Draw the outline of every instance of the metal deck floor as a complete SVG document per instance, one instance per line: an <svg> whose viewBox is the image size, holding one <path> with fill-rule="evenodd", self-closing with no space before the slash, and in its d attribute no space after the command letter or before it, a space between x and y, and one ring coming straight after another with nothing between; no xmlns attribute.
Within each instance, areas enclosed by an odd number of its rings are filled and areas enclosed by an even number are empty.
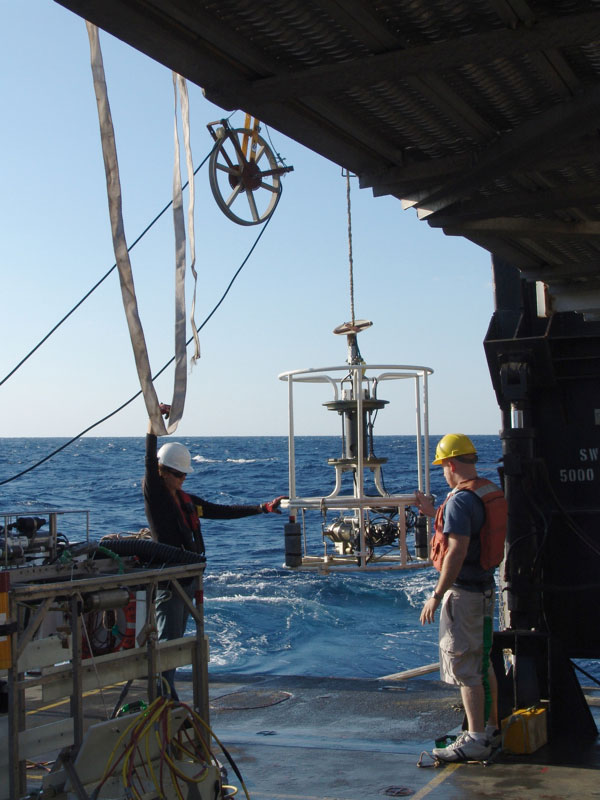
<svg viewBox="0 0 600 800"><path fill-rule="evenodd" d="M211 727L237 764L252 800L381 800L385 797L409 796L415 800L451 800L463 798L493 800L588 798L600 797L600 740L572 750L547 746L529 756L500 755L492 765L466 764L421 768L416 765L422 752L432 748L434 739L460 727L463 715L457 691L433 679L413 679L403 682L306 677L270 676L210 676ZM119 696L120 685L86 696L86 715L90 723L105 719ZM68 703L34 709L35 725L68 714ZM177 686L182 702L191 701L191 684L182 679ZM27 774L32 790L40 786L41 772L34 767ZM144 695L142 683L133 685L127 700ZM237 783L234 772L224 759L231 783ZM596 706L596 724L600 723Z"/></svg>

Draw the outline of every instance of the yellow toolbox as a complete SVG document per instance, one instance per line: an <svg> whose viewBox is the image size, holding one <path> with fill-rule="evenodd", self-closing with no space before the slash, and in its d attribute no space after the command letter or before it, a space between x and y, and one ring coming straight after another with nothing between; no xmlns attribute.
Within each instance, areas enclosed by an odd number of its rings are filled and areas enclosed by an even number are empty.
<svg viewBox="0 0 600 800"><path fill-rule="evenodd" d="M547 708L536 706L525 709L515 710L512 715L502 720L502 745L503 749L515 754L526 754L533 753L547 743Z"/></svg>

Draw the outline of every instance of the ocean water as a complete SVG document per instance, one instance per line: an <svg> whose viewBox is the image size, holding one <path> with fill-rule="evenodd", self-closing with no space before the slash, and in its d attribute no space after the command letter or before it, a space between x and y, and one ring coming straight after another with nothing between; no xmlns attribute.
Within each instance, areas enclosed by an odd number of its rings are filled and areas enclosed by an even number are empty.
<svg viewBox="0 0 600 800"><path fill-rule="evenodd" d="M237 520L206 520L202 523L208 559L205 577L206 630L210 638L211 670L217 672L375 677L437 661L437 626L420 626L419 611L436 578L432 568L404 572L338 573L328 576L284 570L284 515L271 514ZM89 510L91 538L114 532L136 531L146 525L141 490L144 459L144 438L82 438L25 476L0 486L0 511L30 513L47 510ZM191 450L195 470L185 483L188 490L216 503L257 503L288 492L288 446L286 437L200 437L181 439ZM334 486L334 471L326 459L340 455L341 443L337 437L299 437L296 442L297 488L300 495L328 494ZM384 468L384 482L389 492L408 492L417 488L413 437L379 437L376 441L376 455L389 459ZM0 439L0 482L35 464L66 441L60 439ZM501 447L498 437L473 437L480 454L480 473L494 480ZM85 517L81 514L61 515L59 530L74 542L85 537ZM320 518L317 514L309 526L315 552L322 552ZM432 468L432 491L441 498L447 490L440 469Z"/></svg>
<svg viewBox="0 0 600 800"><path fill-rule="evenodd" d="M422 627L419 622L420 608L437 580L433 568L410 571L320 574L292 572L283 568L285 515L270 514L236 520L204 520L203 529L208 558L205 576L205 623L210 642L212 672L311 675L354 677L377 677L437 661L437 625ZM0 486L0 513L57 510L89 511L91 538L97 539L106 533L136 531L146 525L141 488L144 460L144 437L130 438L82 438L30 473ZM200 437L181 439L191 450L195 470L186 481L186 489L216 503L258 503L288 492L288 449L286 437ZM337 437L300 437L296 440L297 494L313 496L330 493L334 484L334 471L326 459L340 456L341 442ZM408 492L417 487L413 437L377 437L376 454L389 460L384 469L384 484L389 492ZM0 483L33 465L66 442L60 439L0 439ZM494 481L502 448L497 436L473 437L480 456L478 471ZM85 538L85 514L61 515L59 528L72 542ZM307 519L312 552L322 552L320 515ZM431 468L431 491L442 499L447 489L440 469ZM581 661L580 665L600 679L600 662Z"/></svg>

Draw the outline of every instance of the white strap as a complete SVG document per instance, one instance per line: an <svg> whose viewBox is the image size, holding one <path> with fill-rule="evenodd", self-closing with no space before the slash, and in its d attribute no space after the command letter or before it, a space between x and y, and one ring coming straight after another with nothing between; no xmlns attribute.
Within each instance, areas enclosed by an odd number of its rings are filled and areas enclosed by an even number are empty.
<svg viewBox="0 0 600 800"><path fill-rule="evenodd" d="M186 265L186 245L185 222L183 210L183 198L180 168L180 154L177 115L177 86L176 75L173 73L174 95L174 155L173 178L173 218L175 242L175 348L176 358L174 391L170 417L174 416L177 420L183 413L187 376L186 351L185 277Z"/></svg>
<svg viewBox="0 0 600 800"><path fill-rule="evenodd" d="M186 371L185 336L185 308L183 319L183 336L180 331L181 323L176 320L176 363L174 392L168 428L164 424L155 390L152 381L152 375L143 330L139 316L131 267L123 224L121 190L114 131L110 109L97 27L86 21L90 46L92 71L97 102L104 162L107 184L108 201L114 250L119 274L122 297L139 379L147 411L151 421L153 434L160 435L171 433L176 429L183 412L187 380Z"/></svg>
<svg viewBox="0 0 600 800"><path fill-rule="evenodd" d="M194 353L192 357L192 365L200 358L200 345L198 333L195 321L195 311L197 282L195 242L194 214L195 204L195 181L190 140L189 100L186 79L180 75L173 73L173 78L175 89L175 120L177 113L177 87L179 91L182 116L182 125L186 158L186 165L188 181L188 228L190 259L190 268L194 277L194 285L190 317L190 323L195 345ZM179 145L177 135L177 124L175 128L176 150L176 168L179 164Z"/></svg>

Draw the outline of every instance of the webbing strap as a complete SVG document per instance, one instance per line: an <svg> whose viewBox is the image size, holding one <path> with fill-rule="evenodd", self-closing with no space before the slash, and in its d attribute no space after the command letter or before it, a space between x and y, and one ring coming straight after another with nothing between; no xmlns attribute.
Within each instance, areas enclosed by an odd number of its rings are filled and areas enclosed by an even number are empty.
<svg viewBox="0 0 600 800"><path fill-rule="evenodd" d="M188 229L190 260L190 266L194 279L194 285L190 316L190 324L194 338L195 348L192 358L192 365L200 358L200 345L198 333L195 321L195 309L197 281L195 243L194 213L195 205L195 180L190 140L189 98L186 79L173 71L173 78L175 97L175 159L174 170L177 174L177 190L181 199L182 188L179 167L180 161L177 122L177 97L178 91L180 101L188 183ZM184 239L183 258L185 258L185 241ZM174 199L175 197L175 174L174 176ZM184 238L185 236L185 229L182 225Z"/></svg>
<svg viewBox="0 0 600 800"><path fill-rule="evenodd" d="M174 102L174 155L173 178L173 218L175 242L175 368L173 403L171 409L171 415L178 419L182 416L185 398L187 377L186 366L186 346L185 289L186 254L186 238L182 186L180 168L180 155L177 114L177 75L173 72Z"/></svg>
<svg viewBox="0 0 600 800"><path fill-rule="evenodd" d="M151 421L153 434L160 435L171 433L176 429L183 412L187 380L185 344L185 302L183 320L183 339L178 327L179 321L176 326L176 341L177 345L173 400L171 404L172 408L168 428L164 424L154 386L143 329L139 315L131 266L127 248L122 212L122 198L115 139L97 27L86 21L90 47L92 72L97 103L104 163L106 176L109 211L114 251L119 274L122 298L139 379L147 411Z"/></svg>

